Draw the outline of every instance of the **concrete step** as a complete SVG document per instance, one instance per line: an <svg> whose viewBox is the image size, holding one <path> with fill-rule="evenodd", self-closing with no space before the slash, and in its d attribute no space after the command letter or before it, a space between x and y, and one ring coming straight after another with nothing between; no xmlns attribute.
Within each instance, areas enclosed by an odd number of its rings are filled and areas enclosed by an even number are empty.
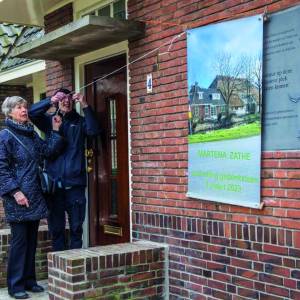
<svg viewBox="0 0 300 300"><path fill-rule="evenodd" d="M42 281L40 281L39 284L45 288L45 292L41 293L32 293L28 292L28 293L30 296L29 300L49 300L48 287L48 281L46 280ZM10 300L15 299L8 295L7 288L1 288L0 291L0 299L3 300Z"/></svg>

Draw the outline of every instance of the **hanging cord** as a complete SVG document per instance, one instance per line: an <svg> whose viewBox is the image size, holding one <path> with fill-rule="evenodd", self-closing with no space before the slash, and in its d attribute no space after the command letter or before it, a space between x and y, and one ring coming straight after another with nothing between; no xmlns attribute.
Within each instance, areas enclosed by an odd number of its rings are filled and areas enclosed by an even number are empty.
<svg viewBox="0 0 300 300"><path fill-rule="evenodd" d="M184 31L174 37L160 46L152 50L141 56L129 63L115 70L108 74L104 75L104 76L93 81L87 84L80 87L79 86L78 92L83 89L99 81L103 80L136 62L139 61L153 53L159 50L165 46L169 45L167 51L158 54L158 55L162 55L170 53L172 47L175 41L185 34L186 34L188 29L193 28L196 23L197 22L193 22L186 24L182 25L177 22L168 22L157 20L138 20L150 24L157 25L174 26L181 27ZM264 20L265 22L268 18L267 8L265 8L263 16ZM72 94L76 92L76 90L72 90L68 95ZM55 115L56 115L60 112L59 107L56 111ZM238 16L244 16L244 13L240 14L235 15L235 17ZM207 25L204 21L204 23L200 25L202 26Z"/></svg>
<svg viewBox="0 0 300 300"><path fill-rule="evenodd" d="M116 73L134 63L141 60L146 57L155 52L159 50L165 46L169 45L167 51L164 52L157 55L162 55L167 54L170 52L173 45L175 41L183 36L189 28L193 28L194 22L182 25L177 22L166 22L158 20L138 20L150 24L157 25L174 26L181 27L184 31L174 37L160 46L152 50L141 56L129 63L115 70L108 74L107 74L100 78L80 87L79 86L78 92L83 89L99 81L103 80L112 75ZM76 92L76 90L73 90L68 94L72 94ZM238 16L241 16L245 14L243 14L238 14ZM203 23L202 26L207 24ZM266 8L265 11L266 13Z"/></svg>
<svg viewBox="0 0 300 300"><path fill-rule="evenodd" d="M175 41L183 36L183 35L187 33L185 31L175 36L171 39L164 43L160 46L150 51L134 60L119 68L107 74L102 77L95 80L87 84L80 87L79 87L78 91L79 91L99 81L103 80L112 75L116 73L125 68L126 68L130 65L139 61L153 53L159 50L163 47L169 45L167 52L162 53L161 55L167 53L169 53ZM75 89L68 94L72 94L76 92Z"/></svg>
<svg viewBox="0 0 300 300"><path fill-rule="evenodd" d="M153 53L168 45L169 45L167 51L160 54L161 55L168 53L169 53L175 41L180 38L185 34L186 34L186 31L185 31L175 36L171 39L164 43L160 46L150 51L134 60L119 68L107 74L102 77L90 82L90 83L87 84L80 87L79 87L78 91L79 91L99 81L103 80L112 75L116 73L134 63L139 61ZM55 116L59 114L60 110L58 107L55 113ZM66 95L70 95L76 92L76 90L72 90L71 92Z"/></svg>
<svg viewBox="0 0 300 300"><path fill-rule="evenodd" d="M170 43L168 48L166 52L159 53L158 55L164 55L169 53L172 47L174 42L175 42L176 39L178 39L178 36L174 36Z"/></svg>

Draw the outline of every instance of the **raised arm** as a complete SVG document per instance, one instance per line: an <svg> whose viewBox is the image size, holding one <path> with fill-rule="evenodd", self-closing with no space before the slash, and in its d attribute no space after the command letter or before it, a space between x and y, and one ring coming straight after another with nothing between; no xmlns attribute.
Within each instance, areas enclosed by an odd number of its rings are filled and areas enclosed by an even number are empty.
<svg viewBox="0 0 300 300"><path fill-rule="evenodd" d="M42 140L36 133L36 137L38 144L39 142L39 151L42 158L54 158L58 156L61 152L65 146L65 142L64 138L60 135L59 130L60 127L62 122L61 118L58 116L54 116L52 119L52 129L47 136L47 140Z"/></svg>
<svg viewBox="0 0 300 300"><path fill-rule="evenodd" d="M73 100L80 103L82 109L84 114L84 126L85 134L89 136L94 136L99 135L101 131L100 129L99 122L98 122L94 113L91 107L88 105L84 96L78 93L73 95Z"/></svg>
<svg viewBox="0 0 300 300"><path fill-rule="evenodd" d="M51 131L52 126L51 121L51 117L46 114L47 110L51 107L52 104L51 99L50 97L36 103L32 105L28 111L29 119L30 117L31 122L35 125L42 131L47 134Z"/></svg>
<svg viewBox="0 0 300 300"><path fill-rule="evenodd" d="M86 135L90 136L94 136L99 135L101 131L100 128L99 123L96 118L94 112L90 106L87 106L87 107L83 109L84 117L84 128Z"/></svg>
<svg viewBox="0 0 300 300"><path fill-rule="evenodd" d="M37 142L39 145L39 150L41 158L55 158L61 153L64 148L65 144L64 138L57 132L53 131L50 132L50 133L45 140L44 140L39 137L37 137Z"/></svg>

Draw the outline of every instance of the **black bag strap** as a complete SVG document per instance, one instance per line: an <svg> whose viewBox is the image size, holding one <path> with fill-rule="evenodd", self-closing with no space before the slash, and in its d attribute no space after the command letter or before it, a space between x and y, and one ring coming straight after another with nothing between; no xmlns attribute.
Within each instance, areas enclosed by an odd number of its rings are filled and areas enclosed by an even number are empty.
<svg viewBox="0 0 300 300"><path fill-rule="evenodd" d="M30 154L31 158L33 158L34 161L38 162L32 155L32 154L28 147L16 136L13 132L6 128L4 130L10 133L19 143L20 144L22 145L25 150L26 148L26 151Z"/></svg>

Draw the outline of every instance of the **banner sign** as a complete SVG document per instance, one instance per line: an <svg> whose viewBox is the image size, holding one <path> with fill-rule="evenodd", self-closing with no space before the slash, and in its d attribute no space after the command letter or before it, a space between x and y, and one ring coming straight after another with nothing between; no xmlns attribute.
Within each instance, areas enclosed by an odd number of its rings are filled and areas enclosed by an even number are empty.
<svg viewBox="0 0 300 300"><path fill-rule="evenodd" d="M262 16L255 16L232 21L225 22L189 30L187 37L189 112L189 141L188 182L188 196L205 200L215 201L256 208L260 206L260 177L261 155L261 118L262 96L262 60L263 38L263 23Z"/></svg>
<svg viewBox="0 0 300 300"><path fill-rule="evenodd" d="M264 86L263 141L263 150L300 150L300 7L298 6L293 8L271 15L265 25L264 56Z"/></svg>

